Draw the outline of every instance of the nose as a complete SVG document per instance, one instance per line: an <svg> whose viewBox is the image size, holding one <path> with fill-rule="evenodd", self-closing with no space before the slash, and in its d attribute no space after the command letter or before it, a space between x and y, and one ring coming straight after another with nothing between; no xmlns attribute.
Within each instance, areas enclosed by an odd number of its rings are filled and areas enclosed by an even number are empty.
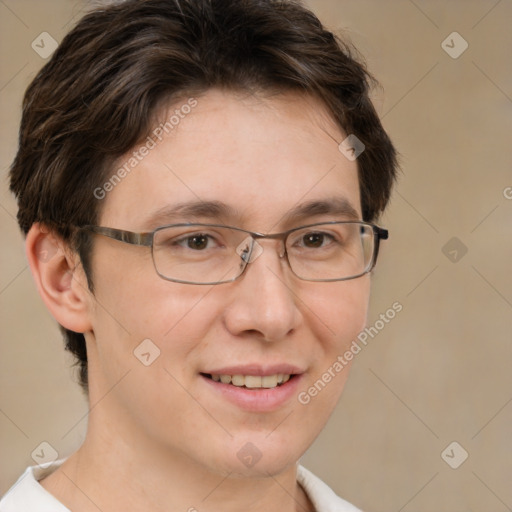
<svg viewBox="0 0 512 512"><path fill-rule="evenodd" d="M279 341L292 333L300 324L302 320L302 315L298 306L300 302L294 289L294 277L287 267L286 259L280 257L279 241L257 241L262 246L255 248L252 255L260 253L256 258L251 260L243 275L236 281L230 284L233 291L230 304L225 310L224 322L227 328L233 335L240 336L250 334L261 338L266 341Z"/></svg>

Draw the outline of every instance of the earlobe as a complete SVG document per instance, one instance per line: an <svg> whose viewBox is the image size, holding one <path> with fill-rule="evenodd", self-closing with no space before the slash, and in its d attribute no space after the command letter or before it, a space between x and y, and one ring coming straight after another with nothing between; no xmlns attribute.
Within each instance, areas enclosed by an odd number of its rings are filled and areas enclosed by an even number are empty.
<svg viewBox="0 0 512 512"><path fill-rule="evenodd" d="M87 286L87 281L78 257L64 240L41 224L36 223L31 228L26 237L26 253L31 271L40 294L45 304L52 315L62 326L75 332L83 333L92 330L89 315L90 293Z"/></svg>

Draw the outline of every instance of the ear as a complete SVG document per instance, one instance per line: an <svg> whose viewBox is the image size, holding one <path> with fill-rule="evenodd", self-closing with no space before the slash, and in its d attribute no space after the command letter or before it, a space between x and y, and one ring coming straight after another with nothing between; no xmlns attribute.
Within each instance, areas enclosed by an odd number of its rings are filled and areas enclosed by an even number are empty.
<svg viewBox="0 0 512 512"><path fill-rule="evenodd" d="M26 253L31 271L40 295L51 314L60 325L72 331L82 333L92 330L89 313L91 301L86 277L78 256L63 239L40 224L35 222L26 236Z"/></svg>

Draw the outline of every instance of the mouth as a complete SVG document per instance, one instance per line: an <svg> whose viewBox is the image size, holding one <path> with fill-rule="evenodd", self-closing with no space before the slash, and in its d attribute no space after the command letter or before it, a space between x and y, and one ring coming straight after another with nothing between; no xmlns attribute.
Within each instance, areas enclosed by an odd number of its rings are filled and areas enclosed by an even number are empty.
<svg viewBox="0 0 512 512"><path fill-rule="evenodd" d="M287 374L281 373L270 375L261 376L257 375L245 375L237 374L233 375L223 374L211 374L201 373L202 376L216 382L250 390L271 389L281 386L286 383L291 379L295 378L296 374Z"/></svg>
<svg viewBox="0 0 512 512"><path fill-rule="evenodd" d="M245 411L259 413L270 413L278 410L292 402L300 387L304 377L304 371L297 367L286 364L280 364L273 367L256 365L235 366L213 369L208 372L201 372L200 377L206 385L205 393L210 393L213 400L221 399Z"/></svg>

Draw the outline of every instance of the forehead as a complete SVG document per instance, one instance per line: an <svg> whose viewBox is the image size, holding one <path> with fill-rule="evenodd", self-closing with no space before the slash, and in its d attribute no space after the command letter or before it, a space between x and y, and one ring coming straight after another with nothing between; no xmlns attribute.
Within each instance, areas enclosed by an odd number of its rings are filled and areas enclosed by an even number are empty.
<svg viewBox="0 0 512 512"><path fill-rule="evenodd" d="M288 213L303 205L319 202L345 203L361 216L357 162L346 158L337 147L346 136L337 126L321 102L309 96L292 93L261 97L212 90L196 98L188 98L159 111L149 137L117 161L106 181L111 183L104 197L100 224L132 230L144 230L173 221L187 221L185 204L206 202L225 205L218 219L245 227L263 230L282 222L294 222ZM196 217L209 220L206 209ZM171 218L175 210L179 213Z"/></svg>

